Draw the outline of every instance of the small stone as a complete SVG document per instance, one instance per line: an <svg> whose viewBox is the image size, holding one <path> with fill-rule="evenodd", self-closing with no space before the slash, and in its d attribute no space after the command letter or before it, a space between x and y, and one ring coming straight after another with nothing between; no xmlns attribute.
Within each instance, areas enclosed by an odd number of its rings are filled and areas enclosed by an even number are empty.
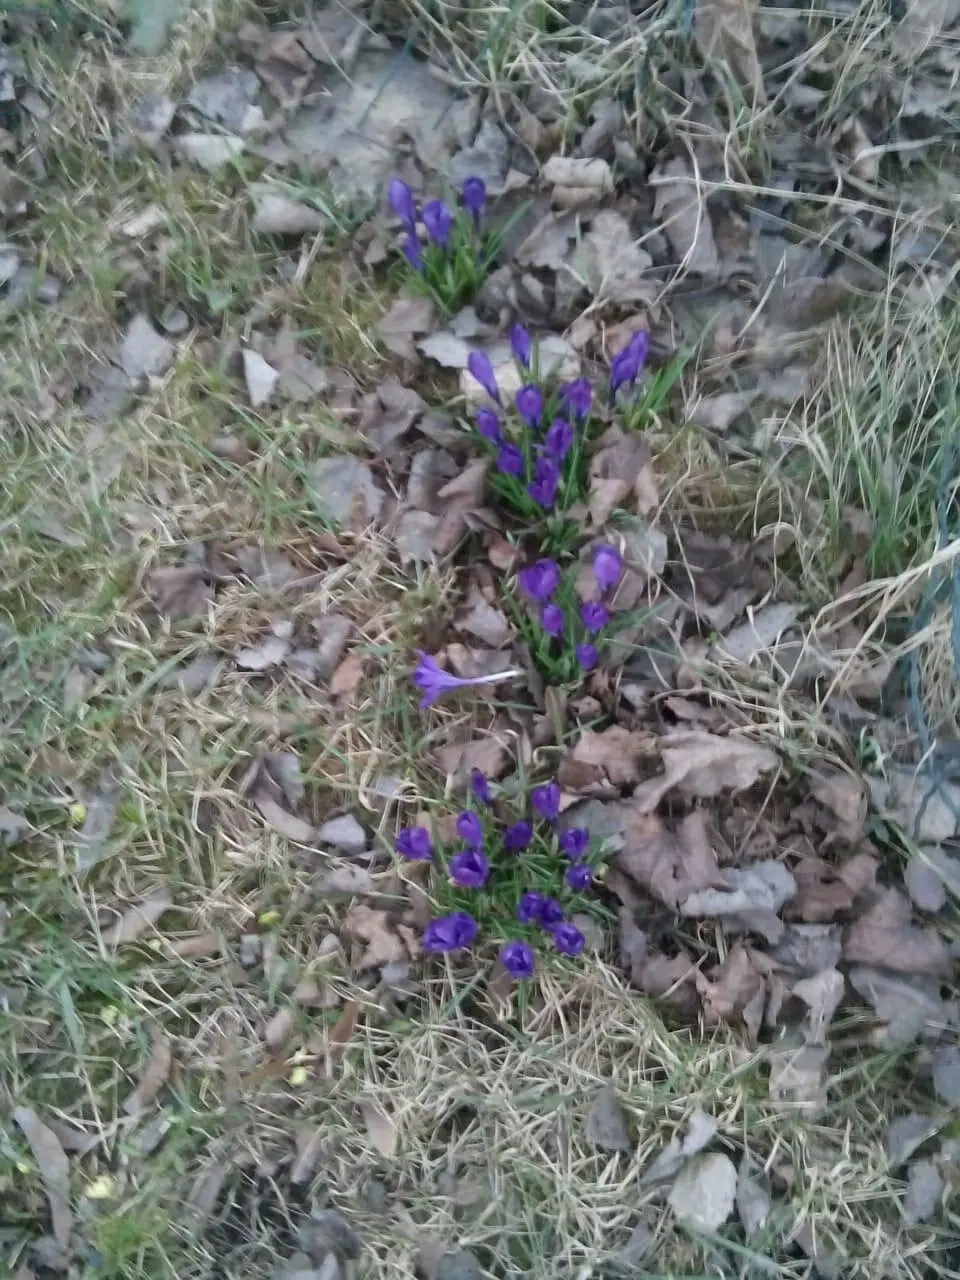
<svg viewBox="0 0 960 1280"><path fill-rule="evenodd" d="M367 840L365 830L351 812L329 820L322 825L317 834L317 842L330 844L348 854L357 855L366 851Z"/></svg>
<svg viewBox="0 0 960 1280"><path fill-rule="evenodd" d="M435 1280L483 1280L483 1270L476 1256L471 1250L463 1249L454 1254L445 1255L441 1260L437 1268Z"/></svg>
<svg viewBox="0 0 960 1280"><path fill-rule="evenodd" d="M585 1126L585 1136L593 1145L609 1151L628 1152L634 1148L630 1136L626 1116L613 1089L605 1086L596 1097L587 1118Z"/></svg>
<svg viewBox="0 0 960 1280"><path fill-rule="evenodd" d="M189 327L189 318L184 310L171 304L163 312L159 318L159 323L166 333L176 336L185 332Z"/></svg>

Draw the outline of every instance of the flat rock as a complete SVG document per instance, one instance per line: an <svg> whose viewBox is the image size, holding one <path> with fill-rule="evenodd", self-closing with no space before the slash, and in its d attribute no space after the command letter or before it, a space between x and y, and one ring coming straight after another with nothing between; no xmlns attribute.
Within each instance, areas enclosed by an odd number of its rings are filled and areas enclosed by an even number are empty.
<svg viewBox="0 0 960 1280"><path fill-rule="evenodd" d="M319 829L316 837L318 842L332 845L346 853L356 855L364 852L367 844L366 834L363 827L351 812L328 820Z"/></svg>

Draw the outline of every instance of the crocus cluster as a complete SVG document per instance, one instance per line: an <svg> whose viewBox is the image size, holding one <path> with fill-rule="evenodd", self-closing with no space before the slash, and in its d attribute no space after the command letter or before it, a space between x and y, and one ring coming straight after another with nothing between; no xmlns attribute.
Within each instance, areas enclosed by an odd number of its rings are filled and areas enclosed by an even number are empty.
<svg viewBox="0 0 960 1280"><path fill-rule="evenodd" d="M389 182L387 191L388 203L402 225L404 232L400 247L409 265L417 272L424 273L429 265L424 256L424 249L434 245L443 258L451 248L451 234L457 225L457 216L442 199L430 199L419 211L411 187L400 178L394 176ZM460 193L463 207L475 228L479 229L486 196L484 181L478 177L468 177L462 185ZM418 230L421 224L426 235L427 245L421 241Z"/></svg>
<svg viewBox="0 0 960 1280"><path fill-rule="evenodd" d="M512 937L500 949L501 964L515 979L530 978L535 968L534 943L539 935L550 937L557 952L575 957L584 949L584 935L566 916L559 894L572 904L575 896L589 887L593 875L587 857L591 837L585 828L570 827L557 832L561 793L556 780L534 787L529 794L529 811L522 816L511 814L507 822L498 821L488 780L476 769L471 776L473 806L458 813L455 826L462 847L449 854L437 849L426 826L404 827L396 837L395 850L406 860L430 860L441 867L454 890L488 890L478 898L479 909L492 912L491 924L503 926L499 915L510 915L526 936ZM423 930L422 945L427 952L452 952L471 946L480 931L476 911L457 909L433 918ZM541 853L561 857L545 881L542 856L538 861L540 888L511 890L523 876L525 858L529 866L533 846ZM502 894L513 893L513 901L504 901ZM497 880L507 883L498 894Z"/></svg>
<svg viewBox="0 0 960 1280"><path fill-rule="evenodd" d="M549 636L559 639L567 635L574 643L574 652L578 665L585 671L592 669L598 661L597 643L609 620L609 609L602 599L583 601L579 608L579 626L554 598L561 581L561 570L553 559L542 559L518 571L518 588L530 603L538 609L540 625ZM609 543L595 545L592 554L593 575L601 596L609 594L620 580L622 564L618 550ZM583 638L576 638L579 629Z"/></svg>

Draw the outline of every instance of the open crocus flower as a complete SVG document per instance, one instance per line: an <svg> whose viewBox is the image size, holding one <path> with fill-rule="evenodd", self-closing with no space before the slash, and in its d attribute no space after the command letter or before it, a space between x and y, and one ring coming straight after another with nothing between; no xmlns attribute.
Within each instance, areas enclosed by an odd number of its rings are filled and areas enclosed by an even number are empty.
<svg viewBox="0 0 960 1280"><path fill-rule="evenodd" d="M502 841L504 850L508 852L520 852L528 846L532 838L532 826L528 820L518 820L506 828L503 834Z"/></svg>
<svg viewBox="0 0 960 1280"><path fill-rule="evenodd" d="M547 603L542 606L540 613L540 622L543 629L550 636L557 637L563 634L565 621L562 609L554 603Z"/></svg>
<svg viewBox="0 0 960 1280"><path fill-rule="evenodd" d="M598 601L585 601L581 606L580 613L582 621L588 632L595 633L601 630L606 624L609 619L609 611L603 603Z"/></svg>
<svg viewBox="0 0 960 1280"><path fill-rule="evenodd" d="M457 911L430 921L423 932L422 939L423 949L429 952L442 952L456 950L470 945L477 936L477 923L469 913L464 911Z"/></svg>
<svg viewBox="0 0 960 1280"><path fill-rule="evenodd" d="M581 953L585 944L584 935L572 923L561 921L549 929L553 937L557 950L563 954L571 956L575 956Z"/></svg>
<svg viewBox="0 0 960 1280"><path fill-rule="evenodd" d="M569 857L573 859L581 857L588 847L590 838L589 833L585 828L571 827L561 832L558 841L561 850Z"/></svg>
<svg viewBox="0 0 960 1280"><path fill-rule="evenodd" d="M537 891L525 890L520 896L516 910L516 918L522 923L527 923L539 920L540 913L546 900L545 896Z"/></svg>
<svg viewBox="0 0 960 1280"><path fill-rule="evenodd" d="M559 784L555 781L550 782L533 788L530 794L530 800L533 807L545 818L551 821L555 820L558 816L561 797L561 790Z"/></svg>
<svg viewBox="0 0 960 1280"><path fill-rule="evenodd" d="M576 891L582 891L589 887L592 879L592 871L587 863L575 863L567 868L564 878L568 886Z"/></svg>
<svg viewBox="0 0 960 1280"><path fill-rule="evenodd" d="M507 441L500 444L497 455L496 462L497 469L506 474L516 476L522 476L524 469L524 458L521 449L514 443Z"/></svg>
<svg viewBox="0 0 960 1280"><path fill-rule="evenodd" d="M432 858L433 848L429 831L423 826L415 826L402 829L398 832L395 842L396 851L403 857L413 860L426 860Z"/></svg>
<svg viewBox="0 0 960 1280"><path fill-rule="evenodd" d="M532 340L528 331L521 323L515 323L510 327L509 338L512 352L518 363L526 369L530 367L532 348Z"/></svg>
<svg viewBox="0 0 960 1280"><path fill-rule="evenodd" d="M592 563L594 577L599 588L603 591L613 588L619 581L622 570L622 563L620 555L616 548L610 544L603 543L595 546L593 550Z"/></svg>
<svg viewBox="0 0 960 1280"><path fill-rule="evenodd" d="M500 961L506 971L513 977L519 979L527 979L533 976L535 965L535 959L533 949L527 943L520 940L513 940L502 947L499 954Z"/></svg>
<svg viewBox="0 0 960 1280"><path fill-rule="evenodd" d="M495 401L500 402L500 395L491 361L484 351L474 350L468 354L467 366L470 373L479 384Z"/></svg>
<svg viewBox="0 0 960 1280"><path fill-rule="evenodd" d="M544 558L519 571L517 579L520 590L530 599L539 603L546 603L559 585L560 573L557 563L551 559Z"/></svg>
<svg viewBox="0 0 960 1280"><path fill-rule="evenodd" d="M458 677L440 668L435 659L421 651L417 651L420 660L414 670L412 677L415 684L420 688L422 696L418 705L422 708L428 705L445 692L469 686L502 681L523 674L518 668L476 677Z"/></svg>
<svg viewBox="0 0 960 1280"><path fill-rule="evenodd" d="M443 248L447 246L449 235L453 220L451 211L442 200L436 199L427 202L423 207L422 216L422 221L428 235L433 242Z"/></svg>
<svg viewBox="0 0 960 1280"><path fill-rule="evenodd" d="M525 385L518 390L515 397L515 401L518 412L528 425L534 428L538 427L543 410L543 395L539 387L535 385Z"/></svg>
<svg viewBox="0 0 960 1280"><path fill-rule="evenodd" d="M557 461L549 455L543 455L537 459L534 468L534 477L527 487L527 492L530 497L545 509L552 507L555 499L560 477L560 470Z"/></svg>
<svg viewBox="0 0 960 1280"><path fill-rule="evenodd" d="M472 848L479 848L483 842L483 831L481 822L477 814L471 810L467 810L460 813L456 820L456 830L460 837Z"/></svg>
<svg viewBox="0 0 960 1280"><path fill-rule="evenodd" d="M464 206L473 218L475 223L479 225L484 206L486 194L485 184L481 178L474 176L466 179L462 185L461 192Z"/></svg>
<svg viewBox="0 0 960 1280"><path fill-rule="evenodd" d="M489 874L489 863L484 853L478 849L472 848L458 852L450 859L449 868L450 875L454 882L461 887L476 888L483 886L487 881Z"/></svg>
<svg viewBox="0 0 960 1280"><path fill-rule="evenodd" d="M395 177L389 181L387 192L388 200L392 210L410 232L414 233L416 222L416 207L413 193L409 185L399 178Z"/></svg>

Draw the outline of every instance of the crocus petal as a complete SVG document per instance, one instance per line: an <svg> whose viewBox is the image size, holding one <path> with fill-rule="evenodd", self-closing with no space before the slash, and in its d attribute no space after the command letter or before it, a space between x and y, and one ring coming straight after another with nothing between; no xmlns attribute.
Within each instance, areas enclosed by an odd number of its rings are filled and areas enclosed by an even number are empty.
<svg viewBox="0 0 960 1280"><path fill-rule="evenodd" d="M609 544L605 543L594 546L592 564L594 577L601 590L609 590L617 584L620 578L622 570L622 563L620 555L616 548Z"/></svg>
<svg viewBox="0 0 960 1280"><path fill-rule="evenodd" d="M486 196L485 184L481 178L474 176L467 178L462 185L461 192L464 206L477 222L482 213Z"/></svg>
<svg viewBox="0 0 960 1280"><path fill-rule="evenodd" d="M490 804L491 800L491 795L488 781L484 774L478 769L474 768L471 772L470 779L470 788L477 801L483 804Z"/></svg>
<svg viewBox="0 0 960 1280"><path fill-rule="evenodd" d="M546 900L543 894L536 891L526 890L521 895L516 910L516 917L522 923L538 920L543 906Z"/></svg>
<svg viewBox="0 0 960 1280"><path fill-rule="evenodd" d="M558 817L561 794L560 785L555 781L550 782L533 788L530 794L530 800L532 805L542 816L551 821Z"/></svg>
<svg viewBox="0 0 960 1280"><path fill-rule="evenodd" d="M606 624L609 619L609 611L603 603L598 601L585 601L581 606L580 613L582 622L588 631L592 633L599 632Z"/></svg>
<svg viewBox="0 0 960 1280"><path fill-rule="evenodd" d="M585 417L589 412L592 400L592 385L589 379L580 377L560 387L560 396L569 412L576 417L581 418Z"/></svg>
<svg viewBox="0 0 960 1280"><path fill-rule="evenodd" d="M544 447L547 453L559 461L563 459L573 443L574 435L574 428L566 419L556 418L548 429L544 438Z"/></svg>
<svg viewBox="0 0 960 1280"><path fill-rule="evenodd" d="M422 945L424 950L431 952L441 952L453 950L470 945L475 939L477 932L477 924L471 915L463 910L436 918L428 923L422 935Z"/></svg>
<svg viewBox="0 0 960 1280"><path fill-rule="evenodd" d="M410 232L402 241L401 248L405 258L411 267L418 272L423 272L424 266L420 244L414 232Z"/></svg>
<svg viewBox="0 0 960 1280"><path fill-rule="evenodd" d="M409 185L398 177L394 177L389 182L387 191L388 201L393 211L412 233L416 223L416 208L413 193Z"/></svg>
<svg viewBox="0 0 960 1280"><path fill-rule="evenodd" d="M481 406L475 413L474 422L478 433L493 444L500 444L502 437L500 422L495 411L486 406Z"/></svg>
<svg viewBox="0 0 960 1280"><path fill-rule="evenodd" d="M561 850L568 856L572 858L578 858L587 850L590 838L589 833L585 828L571 827L561 832L558 841Z"/></svg>
<svg viewBox="0 0 960 1280"><path fill-rule="evenodd" d="M427 202L423 207L422 216L422 221L428 235L433 242L442 247L446 247L452 222L452 213L442 200L436 199Z"/></svg>
<svg viewBox="0 0 960 1280"><path fill-rule="evenodd" d="M518 820L505 829L502 840L504 850L511 852L520 852L528 846L532 838L532 825L526 820Z"/></svg>
<svg viewBox="0 0 960 1280"><path fill-rule="evenodd" d="M433 853L433 848L430 834L426 828L421 826L407 827L398 832L395 843L396 851L405 858L423 860L431 858Z"/></svg>
<svg viewBox="0 0 960 1280"><path fill-rule="evenodd" d="M512 351L515 358L525 369L530 367L532 348L532 340L528 331L521 323L515 323L510 327L509 338Z"/></svg>
<svg viewBox="0 0 960 1280"><path fill-rule="evenodd" d="M539 603L546 603L559 585L560 573L557 563L550 559L542 559L518 572L518 586L527 597Z"/></svg>
<svg viewBox="0 0 960 1280"><path fill-rule="evenodd" d="M503 442L499 447L496 460L497 469L504 473L515 476L522 476L524 469L524 459L523 454L519 447L511 442Z"/></svg>
<svg viewBox="0 0 960 1280"><path fill-rule="evenodd" d="M533 976L535 965L535 959L533 949L527 943L520 940L513 940L502 947L499 954L500 961L506 971L516 979L527 979Z"/></svg>
<svg viewBox="0 0 960 1280"><path fill-rule="evenodd" d="M483 389L496 401L501 401L491 361L485 352L473 349L468 356L467 366L470 373Z"/></svg>
<svg viewBox="0 0 960 1280"><path fill-rule="evenodd" d="M456 830L460 837L472 848L479 848L483 842L483 829L479 816L470 809L459 814L456 820Z"/></svg>
<svg viewBox="0 0 960 1280"><path fill-rule="evenodd" d="M590 866L585 863L575 863L567 868L564 878L569 887L577 891L582 891L589 887L592 880L592 872Z"/></svg>
<svg viewBox="0 0 960 1280"><path fill-rule="evenodd" d="M580 643L575 646L575 654L578 664L586 671L592 670L596 665L598 658L598 652L595 646L590 643Z"/></svg>
<svg viewBox="0 0 960 1280"><path fill-rule="evenodd" d="M525 385L518 390L515 397L515 403L519 414L530 426L536 428L539 424L543 409L543 395L539 387L535 385Z"/></svg>
<svg viewBox="0 0 960 1280"><path fill-rule="evenodd" d="M472 848L458 852L450 859L449 868L450 875L454 882L462 887L475 888L480 887L485 884L489 874L489 863L484 853L478 849Z"/></svg>
<svg viewBox="0 0 960 1280"><path fill-rule="evenodd" d="M562 635L565 623L563 611L559 606L553 603L547 603L542 606L540 613L540 622L543 629L548 635L555 637Z"/></svg>
<svg viewBox="0 0 960 1280"><path fill-rule="evenodd" d="M561 921L550 930L554 940L557 950L566 955L575 956L581 953L585 944L584 935L571 923Z"/></svg>

